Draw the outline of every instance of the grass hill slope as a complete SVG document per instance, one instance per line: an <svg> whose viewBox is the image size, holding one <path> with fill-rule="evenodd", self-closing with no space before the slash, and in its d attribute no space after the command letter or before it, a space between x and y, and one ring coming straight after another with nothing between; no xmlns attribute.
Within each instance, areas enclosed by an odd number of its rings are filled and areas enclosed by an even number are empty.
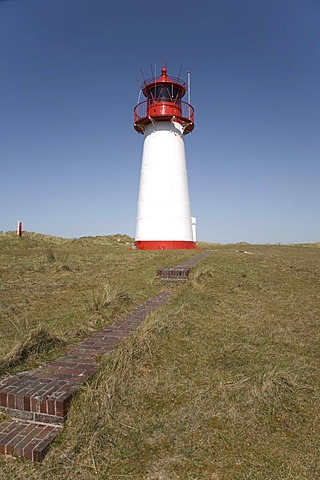
<svg viewBox="0 0 320 480"><path fill-rule="evenodd" d="M68 240L29 235L22 239L0 235L1 298L0 353L3 374L28 368L54 357L84 336L112 321L164 287L173 290L170 302L145 322L115 353L101 360L101 369L94 379L82 388L72 405L68 421L42 465L34 465L18 460L0 457L0 470L3 478L14 479L121 479L310 480L320 478L319 461L319 318L320 300L319 296L320 250L318 245L292 246L210 245L215 251L194 267L188 282L179 286L161 284L155 277L156 268L175 265L197 252L146 252L128 251L128 241L105 237ZM48 335L42 346L19 356L31 329L34 340L41 331Z"/></svg>

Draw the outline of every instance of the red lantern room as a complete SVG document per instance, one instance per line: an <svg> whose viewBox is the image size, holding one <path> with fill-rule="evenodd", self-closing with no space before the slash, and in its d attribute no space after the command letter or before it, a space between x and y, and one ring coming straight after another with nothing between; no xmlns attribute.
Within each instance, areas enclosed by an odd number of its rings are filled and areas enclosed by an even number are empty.
<svg viewBox="0 0 320 480"><path fill-rule="evenodd" d="M147 99L137 105L134 110L134 128L140 133L144 134L144 126L154 121L166 121L173 119L184 126L184 134L191 132L194 127L194 111L192 106L181 100L187 90L187 86L185 82L178 78L174 77L168 77L166 67L163 67L161 76L158 79L154 78L144 81L141 87L142 92Z"/></svg>

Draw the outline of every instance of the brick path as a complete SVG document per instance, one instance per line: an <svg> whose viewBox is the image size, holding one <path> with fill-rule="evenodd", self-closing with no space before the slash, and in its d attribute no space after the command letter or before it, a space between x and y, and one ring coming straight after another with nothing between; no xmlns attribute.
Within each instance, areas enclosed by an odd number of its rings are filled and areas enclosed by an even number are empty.
<svg viewBox="0 0 320 480"><path fill-rule="evenodd" d="M64 356L31 371L23 372L0 381L0 410L5 412L12 419L0 423L0 453L6 455L14 454L35 461L42 461L51 443L58 433L65 420L73 396L79 386L89 379L99 368L97 357L108 354L114 351L122 340L130 335L145 319L147 315L158 307L167 302L169 298L169 292L163 292L139 306L130 313L113 324L98 332L77 345Z"/></svg>
<svg viewBox="0 0 320 480"><path fill-rule="evenodd" d="M21 456L32 461L42 461L51 443L59 432L66 419L72 398L80 385L87 381L99 368L98 357L109 354L144 321L148 314L168 301L170 293L164 290L158 295L149 299L127 315L81 342L73 348L65 355L36 369L16 374L0 381L0 411L5 412L10 419L0 422L0 454ZM171 269L160 269L169 273L160 277L166 279L175 279L182 274L176 272L184 271L184 280L188 276L190 267L199 261L211 251L206 251Z"/></svg>

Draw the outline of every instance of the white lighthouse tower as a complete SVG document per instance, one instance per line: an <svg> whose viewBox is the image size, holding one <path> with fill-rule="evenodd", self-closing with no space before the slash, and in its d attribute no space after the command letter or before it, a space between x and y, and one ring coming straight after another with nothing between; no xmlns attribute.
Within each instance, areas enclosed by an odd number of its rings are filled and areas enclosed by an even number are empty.
<svg viewBox="0 0 320 480"><path fill-rule="evenodd" d="M187 84L179 78L168 77L166 67L162 67L162 76L143 81L142 92L147 99L135 106L134 113L134 127L136 131L144 135L144 142L138 204L135 245L140 250L192 249L196 248L195 227L195 219L191 216L184 142L184 136L194 129L194 111L192 106L181 100L187 90Z"/></svg>

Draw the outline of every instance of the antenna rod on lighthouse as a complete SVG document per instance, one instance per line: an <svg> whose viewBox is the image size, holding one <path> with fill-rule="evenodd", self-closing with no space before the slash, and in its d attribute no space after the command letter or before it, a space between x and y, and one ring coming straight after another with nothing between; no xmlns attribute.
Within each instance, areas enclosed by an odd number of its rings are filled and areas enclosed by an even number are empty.
<svg viewBox="0 0 320 480"><path fill-rule="evenodd" d="M188 98L188 103L190 106L191 102L191 73L189 70L187 73L187 82Z"/></svg>

